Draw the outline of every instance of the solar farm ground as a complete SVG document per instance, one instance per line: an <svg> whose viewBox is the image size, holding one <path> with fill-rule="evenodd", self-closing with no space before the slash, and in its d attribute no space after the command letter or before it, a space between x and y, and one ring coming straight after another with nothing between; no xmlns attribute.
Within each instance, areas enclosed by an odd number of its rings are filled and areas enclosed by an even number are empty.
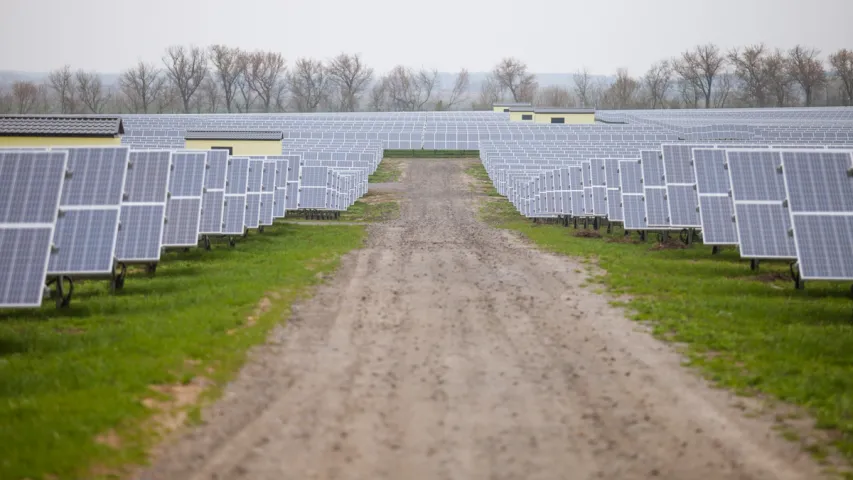
<svg viewBox="0 0 853 480"><path fill-rule="evenodd" d="M238 378L226 387L222 400L201 412L199 426L168 442L157 454L152 467L136 476L144 479L419 478L703 478L819 478L836 458L823 448L834 438L811 428L798 409L771 404L768 396L741 397L710 385L697 371L746 393L765 392L814 407L817 416L843 440L849 432L831 402L845 403L850 390L837 375L849 338L849 305L838 285L816 285L795 293L790 285L752 276L730 253L712 258L705 250L664 249L575 236L563 227L530 225L488 192L475 160L405 160L399 218L370 226L366 247L345 255L334 278L318 288L314 297L295 306L286 326L276 326L267 343L254 350ZM646 324L626 319L626 304ZM683 343L681 351L649 333ZM685 369L684 360L691 359L701 370Z"/></svg>

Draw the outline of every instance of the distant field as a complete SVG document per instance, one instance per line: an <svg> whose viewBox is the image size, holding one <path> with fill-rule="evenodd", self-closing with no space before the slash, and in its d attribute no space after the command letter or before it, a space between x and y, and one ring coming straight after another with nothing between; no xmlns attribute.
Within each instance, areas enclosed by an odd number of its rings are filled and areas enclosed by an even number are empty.
<svg viewBox="0 0 853 480"><path fill-rule="evenodd" d="M337 266L341 255L361 245L366 233L362 226L333 226L322 228L279 224L240 240L235 248L216 242L212 251L197 250L167 254L151 279L138 270L129 275L124 289L115 295L108 294L106 281L77 284L70 309L58 312L50 301L38 311L0 311L0 471L0 479L97 478L121 473L121 465L144 461L146 451L166 426L174 427L197 416L199 399L213 397L243 362L247 348L264 341L270 328L288 318L291 305Z"/></svg>
<svg viewBox="0 0 853 480"><path fill-rule="evenodd" d="M850 283L810 282L803 291L795 290L785 262L764 262L757 273L750 270L748 261L741 260L736 250L728 249L712 257L710 248L700 244L686 249L679 243L661 245L656 241L639 242L636 233L627 239L618 227L612 234L556 225L537 225L519 215L508 201L502 198L483 198L482 219L495 226L520 232L542 248L558 253L585 258L605 271L594 278L614 294L627 296L625 305L637 320L650 324L659 338L685 345L689 361L713 381L744 395L768 395L806 408L817 420L817 427L824 430L820 440L801 438L787 424L796 418L777 418L784 436L799 441L819 459L825 457L829 446L836 446L849 460L853 460L853 303L850 296ZM480 164L469 169L468 173L481 182L480 191L497 197Z"/></svg>

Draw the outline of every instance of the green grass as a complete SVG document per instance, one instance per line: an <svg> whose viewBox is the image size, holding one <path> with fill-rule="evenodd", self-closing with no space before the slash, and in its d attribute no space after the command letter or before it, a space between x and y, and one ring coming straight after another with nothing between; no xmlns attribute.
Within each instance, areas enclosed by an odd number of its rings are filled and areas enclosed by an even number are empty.
<svg viewBox="0 0 853 480"><path fill-rule="evenodd" d="M203 377L212 383L205 397L213 397L243 362L248 348L264 341L270 328L286 319L292 302L305 295L325 274L335 269L342 254L361 245L366 232L359 226L333 226L322 228L291 225L277 225L239 240L235 249L217 241L212 251L197 249L165 255L154 277L135 272L128 276L124 289L114 295L108 294L106 281L89 281L77 285L70 309L57 311L51 302L38 310L0 311L0 478L93 478L126 465L142 462L157 436L148 420L152 412L141 402L156 395L150 386L187 384ZM114 430L122 440L115 448L94 441L99 434ZM264 295L272 300L268 311L259 315L254 311ZM198 421L198 407L189 412L190 421Z"/></svg>
<svg viewBox="0 0 853 480"><path fill-rule="evenodd" d="M482 163L477 163L469 167L464 172L478 181L478 184L472 185L472 189L477 192L485 194L492 197L500 197L500 195L494 187L489 178L486 170Z"/></svg>
<svg viewBox="0 0 853 480"><path fill-rule="evenodd" d="M718 384L745 395L761 395L805 407L814 417L818 428L829 430L827 437L848 460L853 460L853 306L848 283L808 282L804 291L795 290L785 262L764 262L757 273L750 270L748 261L741 260L735 249L727 249L712 257L710 247L695 245L690 248L660 248L654 239L640 244L636 233L627 244L620 229L609 235L603 229L601 238L576 237L577 230L556 225L536 225L520 216L505 199L488 199L481 211L482 218L491 225L520 232L544 249L594 262L606 272L594 278L612 293L628 295L627 306L635 319L650 324L657 337L685 344L689 362Z"/></svg>
<svg viewBox="0 0 853 480"><path fill-rule="evenodd" d="M384 159L379 165L377 169L373 174L369 176L368 181L370 183L387 183L398 182L402 173L401 169L401 165L398 160L390 159Z"/></svg>
<svg viewBox="0 0 853 480"><path fill-rule="evenodd" d="M399 203L395 201L373 203L369 203L359 200L354 203L349 209L341 214L340 221L359 222L378 222L392 220L398 218L400 209Z"/></svg>
<svg viewBox="0 0 853 480"><path fill-rule="evenodd" d="M479 150L385 150L383 155L387 158L417 158L421 159L434 158L456 158L460 157L469 158L479 158Z"/></svg>

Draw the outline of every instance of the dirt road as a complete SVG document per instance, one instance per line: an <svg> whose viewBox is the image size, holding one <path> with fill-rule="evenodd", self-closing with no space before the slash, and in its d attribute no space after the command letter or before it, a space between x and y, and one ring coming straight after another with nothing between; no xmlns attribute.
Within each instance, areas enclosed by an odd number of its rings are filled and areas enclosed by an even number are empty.
<svg viewBox="0 0 853 480"><path fill-rule="evenodd" d="M259 350L220 402L205 413L206 423L165 448L153 466L141 479L543 479L797 479L821 476L810 458L772 432L769 420L747 419L729 394L709 388L683 367L671 348L655 340L583 284L582 268L573 260L539 252L507 232L495 230L476 219L477 202L466 183L465 161L414 160L408 165L400 220L373 227L368 247L346 256L340 271L311 300L295 309L294 317Z"/></svg>

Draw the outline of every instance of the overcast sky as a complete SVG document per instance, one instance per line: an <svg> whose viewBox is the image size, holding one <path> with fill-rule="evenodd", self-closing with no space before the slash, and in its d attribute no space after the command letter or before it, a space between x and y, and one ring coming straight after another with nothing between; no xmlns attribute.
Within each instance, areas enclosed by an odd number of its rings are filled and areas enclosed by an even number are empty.
<svg viewBox="0 0 853 480"><path fill-rule="evenodd" d="M396 64L455 71L465 66L470 71L487 71L503 56L518 56L535 72L571 72L585 65L594 73L608 74L621 66L639 76L655 60L670 57L697 43L714 42L726 48L759 42L785 48L800 43L820 48L824 53L845 47L853 50L853 0L523 0L151 0L2 0L0 27L0 70L46 71L62 65L113 73L122 70L140 59L159 63L163 50L170 44L208 45L218 43L249 49L279 50L289 62L301 56L325 59L341 52L359 53L380 73Z"/></svg>

